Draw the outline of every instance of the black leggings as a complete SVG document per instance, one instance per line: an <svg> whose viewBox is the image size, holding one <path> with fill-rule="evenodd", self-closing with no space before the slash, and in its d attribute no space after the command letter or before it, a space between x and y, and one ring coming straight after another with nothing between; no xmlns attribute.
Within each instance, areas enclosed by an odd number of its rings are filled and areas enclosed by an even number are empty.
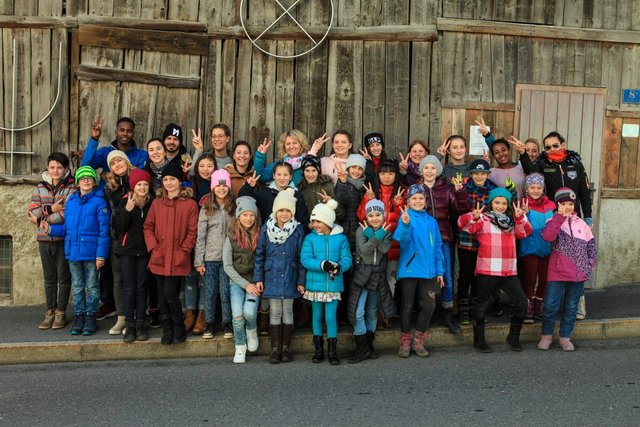
<svg viewBox="0 0 640 427"><path fill-rule="evenodd" d="M493 294L496 289L502 289L508 296L512 305L512 319L523 319L526 312L528 301L517 276L491 276L478 274L477 277L477 303L475 306L473 318L479 321L484 321L488 309L494 300Z"/></svg>
<svg viewBox="0 0 640 427"><path fill-rule="evenodd" d="M460 248L458 248L459 271L457 296L459 302L463 300L467 300L470 298L475 298L477 293L476 289L477 285L476 281L475 272L477 261L478 251L471 251Z"/></svg>
<svg viewBox="0 0 640 427"><path fill-rule="evenodd" d="M156 275L158 293L158 297L160 309L162 315L170 315L173 321L174 325L176 325L184 321L183 318L182 305L179 297L181 286L182 276L166 276Z"/></svg>
<svg viewBox="0 0 640 427"><path fill-rule="evenodd" d="M440 288L437 284L435 279L411 278L404 278L401 283L402 300L401 321L401 332L410 332L411 328L411 319L416 293L418 294L420 310L416 324L416 330L420 332L425 332L428 328L432 316L436 306L436 297L440 292Z"/></svg>
<svg viewBox="0 0 640 427"><path fill-rule="evenodd" d="M148 290L147 275L147 266L149 259L149 255L139 256L134 256L120 255L120 264L123 281L124 299L124 311L127 324L132 324L136 321L143 323L147 306L147 296Z"/></svg>

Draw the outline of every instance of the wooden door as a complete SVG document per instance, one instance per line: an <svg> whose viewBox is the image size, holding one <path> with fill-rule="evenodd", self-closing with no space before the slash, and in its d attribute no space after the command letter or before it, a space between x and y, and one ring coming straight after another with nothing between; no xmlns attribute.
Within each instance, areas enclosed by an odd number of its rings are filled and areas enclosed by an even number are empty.
<svg viewBox="0 0 640 427"><path fill-rule="evenodd" d="M517 84L516 89L516 109L514 123L514 132L520 139L535 138L542 144L543 137L551 131L557 131L565 137L568 148L579 153L589 178L592 192L594 225L594 234L598 241L598 230L601 166L604 132L605 111L607 96L607 88L573 87ZM595 271L588 286L596 283Z"/></svg>

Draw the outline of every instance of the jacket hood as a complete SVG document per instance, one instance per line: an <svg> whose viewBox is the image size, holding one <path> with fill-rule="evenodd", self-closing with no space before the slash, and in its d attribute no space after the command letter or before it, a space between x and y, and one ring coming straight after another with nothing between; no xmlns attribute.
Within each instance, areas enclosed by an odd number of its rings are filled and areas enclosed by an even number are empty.
<svg viewBox="0 0 640 427"><path fill-rule="evenodd" d="M123 152L125 152L125 154L128 154L133 150L137 149L137 145L134 139L131 139L129 143L129 148ZM118 149L117 139L114 139L110 145L116 149Z"/></svg>
<svg viewBox="0 0 640 427"><path fill-rule="evenodd" d="M53 185L51 176L50 175L48 171L44 171L41 175L41 178L44 183L52 186ZM71 173L68 169L65 175L60 181L60 183L67 181L71 177Z"/></svg>

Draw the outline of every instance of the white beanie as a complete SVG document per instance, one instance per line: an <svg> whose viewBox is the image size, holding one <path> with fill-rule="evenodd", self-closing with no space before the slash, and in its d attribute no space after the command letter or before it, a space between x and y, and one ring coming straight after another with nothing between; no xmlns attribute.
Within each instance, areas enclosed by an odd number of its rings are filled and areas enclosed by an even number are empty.
<svg viewBox="0 0 640 427"><path fill-rule="evenodd" d="M295 197L295 191L291 188L287 188L278 193L273 203L272 212L274 215L278 211L282 209L286 209L290 211L294 216L296 212L296 204L297 200Z"/></svg>
<svg viewBox="0 0 640 427"><path fill-rule="evenodd" d="M116 158L123 158L130 167L131 165L130 161L127 155L123 151L117 150L113 150L111 151L110 151L107 157L107 165L109 165L110 167L111 162Z"/></svg>
<svg viewBox="0 0 640 427"><path fill-rule="evenodd" d="M364 171L366 168L366 160L362 155L358 154L350 154L346 162L345 169L347 171L349 167L356 166L360 166Z"/></svg>
<svg viewBox="0 0 640 427"><path fill-rule="evenodd" d="M333 228L336 216L335 211L339 204L334 199L330 199L326 204L320 203L315 206L311 214L310 219L312 221L317 221L321 222L325 224L331 228Z"/></svg>

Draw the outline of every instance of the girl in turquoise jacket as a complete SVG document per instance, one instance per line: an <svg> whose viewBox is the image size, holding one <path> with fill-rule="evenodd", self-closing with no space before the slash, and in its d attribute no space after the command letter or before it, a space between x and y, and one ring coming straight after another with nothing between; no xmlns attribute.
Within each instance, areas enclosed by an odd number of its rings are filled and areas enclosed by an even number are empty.
<svg viewBox="0 0 640 427"><path fill-rule="evenodd" d="M312 361L319 364L324 358L324 353L322 333L322 322L324 316L327 326L327 332L329 352L329 360L332 365L339 365L337 354L337 309L344 287L343 273L352 267L352 258L349 243L340 225L334 225L337 202L332 199L326 204L320 203L315 206L311 215L311 225L314 231L307 235L302 246L301 257L302 263L306 270L306 289L303 297L311 302L313 338L315 352Z"/></svg>

